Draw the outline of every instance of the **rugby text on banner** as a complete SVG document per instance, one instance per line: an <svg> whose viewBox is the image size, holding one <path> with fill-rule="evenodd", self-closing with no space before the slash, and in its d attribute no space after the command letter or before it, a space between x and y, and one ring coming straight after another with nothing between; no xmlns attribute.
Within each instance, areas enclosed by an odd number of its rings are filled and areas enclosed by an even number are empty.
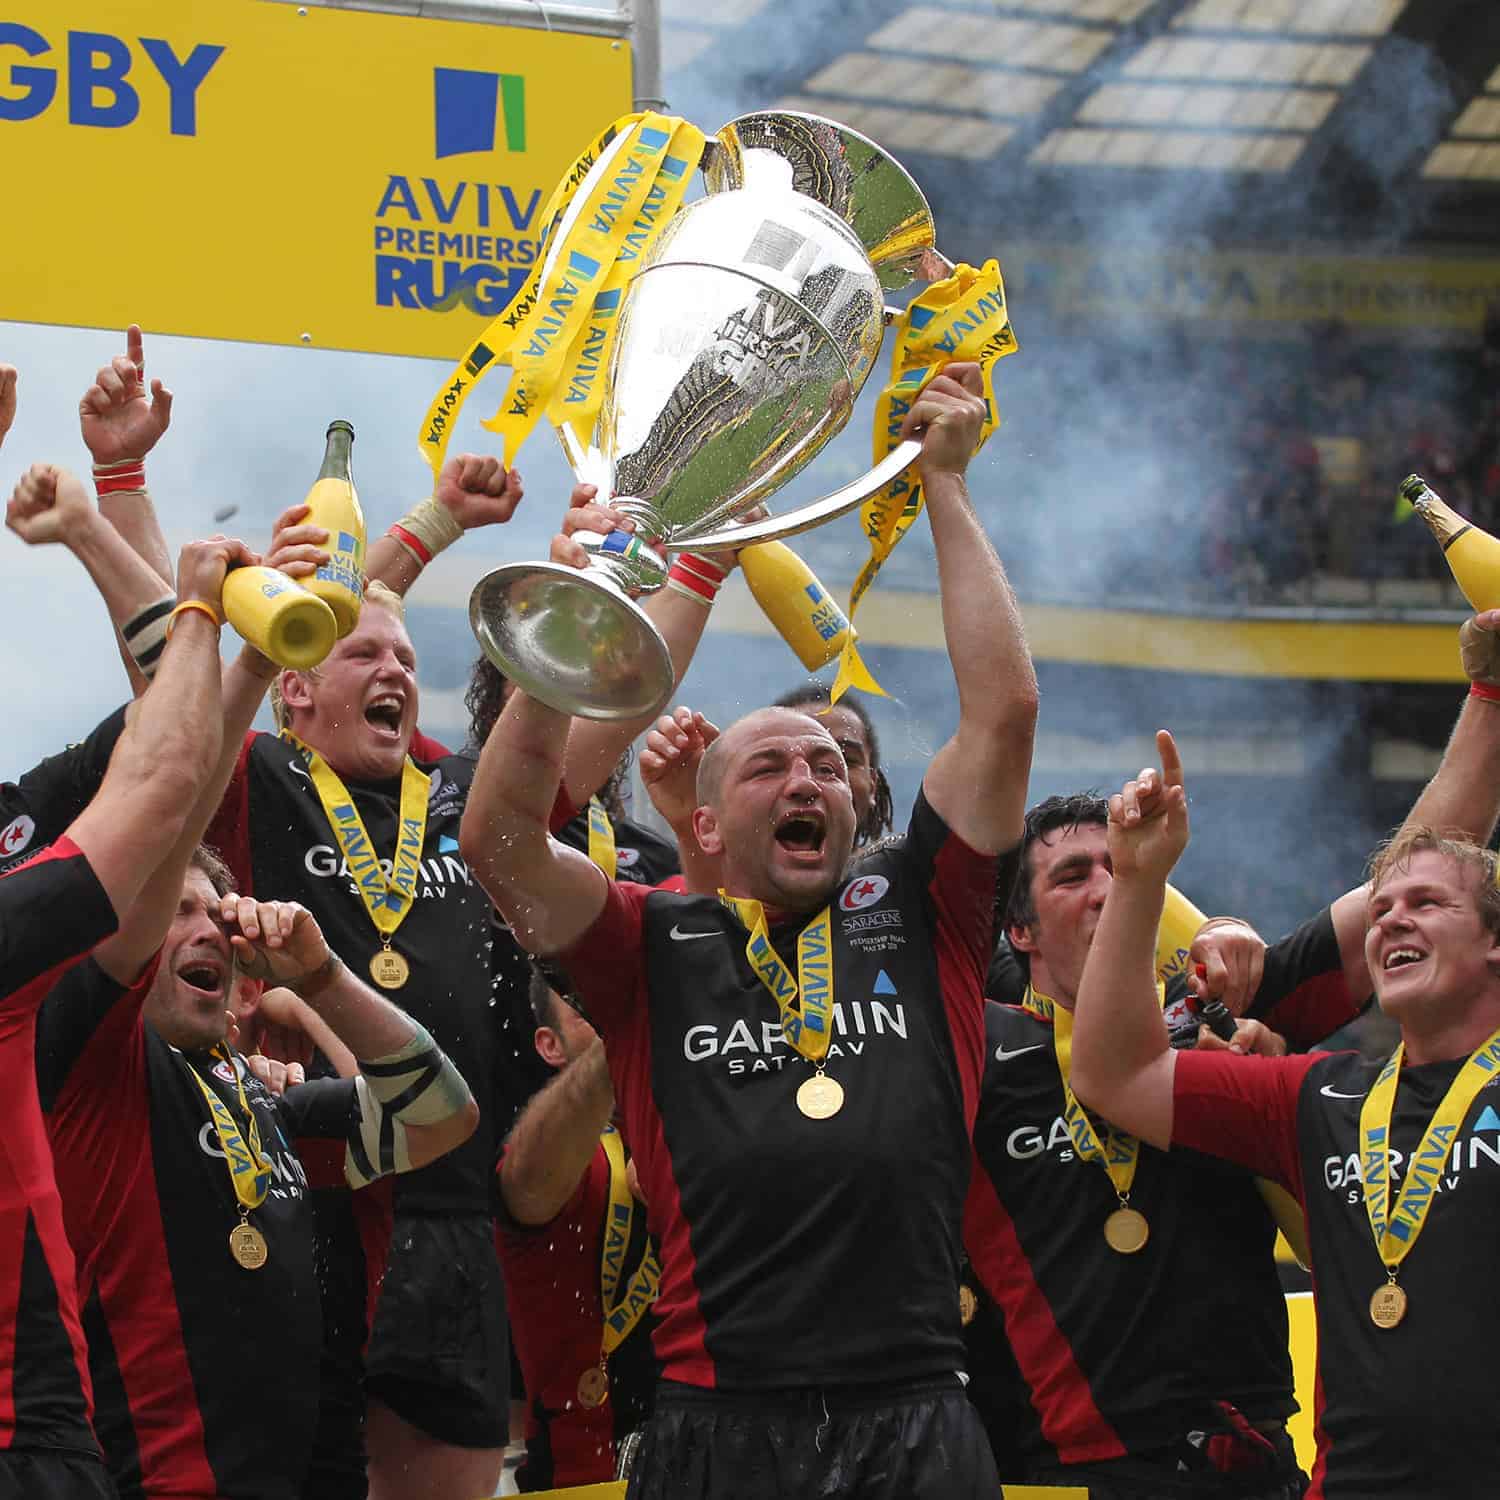
<svg viewBox="0 0 1500 1500"><path fill-rule="evenodd" d="M900 443L902 422L923 387L950 362L973 361L981 366L987 412L980 438L981 447L999 424L993 393L992 374L995 362L1019 347L1009 322L999 263L992 258L979 269L959 263L951 276L932 284L909 305L896 327L890 381L879 395L875 413L873 447L876 464ZM914 472L908 469L885 486L861 506L861 525L871 550L851 590L848 614L850 621L889 555L923 510L923 496ZM885 695L861 659L851 630L844 647L830 696L834 703L851 687Z"/></svg>

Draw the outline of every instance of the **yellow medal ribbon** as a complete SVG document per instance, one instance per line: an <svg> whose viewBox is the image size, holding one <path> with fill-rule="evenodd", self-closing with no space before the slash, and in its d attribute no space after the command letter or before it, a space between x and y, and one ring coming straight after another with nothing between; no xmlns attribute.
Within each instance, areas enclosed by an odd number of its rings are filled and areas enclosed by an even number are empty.
<svg viewBox="0 0 1500 1500"><path fill-rule="evenodd" d="M513 373L504 402L484 427L505 436L505 464L510 465L544 409L588 432L603 395L603 376L623 290L678 207L703 152L704 136L698 128L673 116L634 113L617 120L581 153L553 191L543 214L543 234L535 268L525 287L470 345L424 415L419 445L435 476L441 470L454 423L473 388L492 365L510 363ZM594 170L612 145L607 168Z"/></svg>
<svg viewBox="0 0 1500 1500"><path fill-rule="evenodd" d="M1054 1047L1065 1100L1064 1118L1075 1149L1082 1159L1102 1163L1112 1186L1123 1203L1128 1199L1139 1162L1140 1144L1139 1139L1107 1126L1102 1142L1094 1124L1073 1093L1070 1082L1072 1013L1029 987L1021 1008L1052 1023ZM1158 999L1163 993L1159 984Z"/></svg>
<svg viewBox="0 0 1500 1500"><path fill-rule="evenodd" d="M588 809L588 857L611 881L615 878L617 867L617 849L611 821L600 799L595 796L590 798Z"/></svg>
<svg viewBox="0 0 1500 1500"><path fill-rule="evenodd" d="M285 729L281 736L302 755L328 821L371 920L386 947L414 904L426 828L430 780L408 756L404 762L399 807L399 830L389 878L385 874L357 806L341 779L318 754Z"/></svg>
<svg viewBox="0 0 1500 1500"><path fill-rule="evenodd" d="M770 940L762 904L754 899L729 896L722 888L718 892L721 903L731 910L750 934L746 949L748 962L778 1005L784 1039L802 1056L820 1068L830 1046L834 995L831 943L831 910L826 906L799 934L797 945L798 980L794 981Z"/></svg>
<svg viewBox="0 0 1500 1500"><path fill-rule="evenodd" d="M229 1067L235 1078L240 1102L248 1123L243 1137L228 1107L191 1064L187 1064L188 1071L204 1096L229 1171L231 1183L243 1218L265 1200L272 1174L272 1165L263 1153L256 1119L246 1097L242 1075L227 1047L222 1045L213 1049L212 1055Z"/></svg>
<svg viewBox="0 0 1500 1500"><path fill-rule="evenodd" d="M639 1206L629 1188L623 1145L617 1131L609 1125L600 1137L609 1161L609 1204L601 1257L601 1302L604 1318L601 1364L628 1336L657 1298L660 1280L660 1265L654 1249L648 1242L644 1256L620 1297L616 1297Z"/></svg>
<svg viewBox="0 0 1500 1500"><path fill-rule="evenodd" d="M1456 1135L1481 1088L1500 1073L1500 1032L1498 1028L1465 1062L1439 1104L1408 1164L1402 1188L1393 1209L1390 1204L1389 1133L1405 1046L1400 1044L1382 1069L1360 1108L1359 1132L1365 1206L1379 1256L1393 1283L1398 1269L1420 1234Z"/></svg>
<svg viewBox="0 0 1500 1500"><path fill-rule="evenodd" d="M924 386L949 362L976 361L981 367L987 415L981 431L980 447L1000 424L991 384L995 362L1019 348L1009 321L999 264L992 258L979 270L965 264L956 265L953 275L931 285L907 307L896 327L890 381L878 396L874 422L873 451L877 463L900 444L902 422ZM910 469L890 482L861 506L861 523L871 551L853 586L847 615L852 622L861 599L873 584L883 564L922 511L924 502L919 483ZM833 703L851 687L885 696L861 658L851 629L841 656L831 695Z"/></svg>

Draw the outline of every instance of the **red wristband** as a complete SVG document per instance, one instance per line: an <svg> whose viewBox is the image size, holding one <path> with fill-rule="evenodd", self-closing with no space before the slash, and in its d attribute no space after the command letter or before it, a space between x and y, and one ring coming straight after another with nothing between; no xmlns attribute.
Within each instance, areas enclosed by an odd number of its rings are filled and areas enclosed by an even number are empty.
<svg viewBox="0 0 1500 1500"><path fill-rule="evenodd" d="M1491 702L1500 703L1500 688L1477 682L1472 682L1469 692L1469 696Z"/></svg>
<svg viewBox="0 0 1500 1500"><path fill-rule="evenodd" d="M705 555L692 553L680 553L674 559L669 571L669 580L711 605L728 574L727 570Z"/></svg>
<svg viewBox="0 0 1500 1500"><path fill-rule="evenodd" d="M411 551L424 566L431 563L433 555L427 546L414 534L398 523L393 523L386 534Z"/></svg>
<svg viewBox="0 0 1500 1500"><path fill-rule="evenodd" d="M102 496L107 494L145 489L145 466L142 460L127 460L103 465L95 464L92 471L97 495Z"/></svg>

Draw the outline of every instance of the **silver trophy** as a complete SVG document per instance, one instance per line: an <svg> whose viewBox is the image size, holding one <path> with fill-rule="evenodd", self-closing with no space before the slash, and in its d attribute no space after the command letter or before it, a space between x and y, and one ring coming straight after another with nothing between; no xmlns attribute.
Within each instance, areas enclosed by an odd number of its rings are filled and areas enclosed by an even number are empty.
<svg viewBox="0 0 1500 1500"><path fill-rule="evenodd" d="M879 352L888 312L883 293L951 270L934 249L931 209L908 172L869 139L832 121L796 112L762 112L734 119L710 141L700 164L708 194L679 211L626 291L603 403L590 442L562 426L558 430L575 475L636 520L635 533L574 533L591 555L585 571L545 562L504 565L485 575L470 597L470 623L485 654L526 693L572 716L631 719L658 711L669 697L675 676L665 640L630 596L652 592L666 583L669 551L746 545L791 536L856 508L915 459L921 444L906 440L859 480L785 515L736 524L801 470L846 423ZM569 226L565 219L551 241L554 255Z"/></svg>

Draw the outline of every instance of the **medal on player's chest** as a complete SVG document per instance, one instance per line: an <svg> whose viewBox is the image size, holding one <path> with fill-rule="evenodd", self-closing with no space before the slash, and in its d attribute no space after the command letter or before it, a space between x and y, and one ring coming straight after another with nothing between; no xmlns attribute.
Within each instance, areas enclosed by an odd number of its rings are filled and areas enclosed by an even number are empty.
<svg viewBox="0 0 1500 1500"><path fill-rule="evenodd" d="M1393 1279L1380 1287L1372 1294L1369 1305L1370 1317L1376 1327L1385 1330L1394 1328L1402 1321L1407 1311L1408 1299L1405 1290Z"/></svg>
<svg viewBox="0 0 1500 1500"><path fill-rule="evenodd" d="M247 1270L258 1270L267 1263L269 1252L267 1241L261 1231L246 1220L242 1220L230 1233L229 1242L231 1254L238 1265Z"/></svg>
<svg viewBox="0 0 1500 1500"><path fill-rule="evenodd" d="M1144 1215L1122 1201L1121 1206L1112 1212L1105 1221L1103 1233L1106 1242L1112 1250L1121 1255L1133 1255L1144 1248L1149 1238L1149 1225Z"/></svg>
<svg viewBox="0 0 1500 1500"><path fill-rule="evenodd" d="M405 986L410 976L410 965L403 955L387 944L373 955L369 967L372 978L379 987L386 990L399 990Z"/></svg>
<svg viewBox="0 0 1500 1500"><path fill-rule="evenodd" d="M837 1114L843 1107L845 1100L845 1091L838 1081L830 1077L821 1068L799 1086L796 1093L796 1103L800 1112L809 1119L822 1120Z"/></svg>
<svg viewBox="0 0 1500 1500"><path fill-rule="evenodd" d="M579 1377L577 1384L577 1394L579 1402L584 1408L592 1410L600 1406L608 1399L610 1389L608 1373L603 1366L592 1366Z"/></svg>

